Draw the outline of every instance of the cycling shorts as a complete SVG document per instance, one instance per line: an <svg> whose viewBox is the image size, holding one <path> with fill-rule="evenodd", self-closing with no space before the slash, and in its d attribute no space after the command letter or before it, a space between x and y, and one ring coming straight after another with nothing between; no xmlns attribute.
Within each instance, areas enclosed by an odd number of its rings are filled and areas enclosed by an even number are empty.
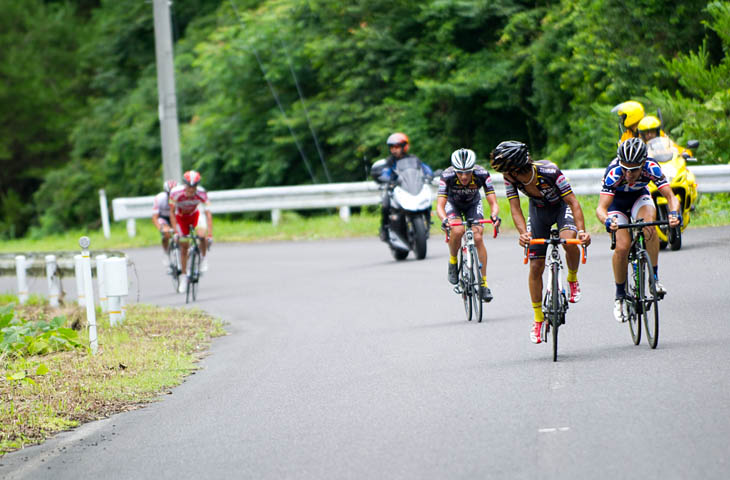
<svg viewBox="0 0 730 480"><path fill-rule="evenodd" d="M194 230L197 227L199 219L199 211L195 210L194 214L188 215L175 215L176 221L177 223L176 228L176 232L181 236L186 236L189 234L191 226Z"/></svg>
<svg viewBox="0 0 730 480"><path fill-rule="evenodd" d="M636 220L640 209L645 206L650 206L652 210L655 210L654 203L651 196L644 191L640 191L635 194L620 194L615 195L611 204L608 209L608 217L615 216L618 224L628 224L630 219ZM642 219L645 221L650 221L650 219Z"/></svg>
<svg viewBox="0 0 730 480"><path fill-rule="evenodd" d="M170 218L168 217L162 216L158 216L157 221L158 229L159 229L164 226L169 226L170 224Z"/></svg>
<svg viewBox="0 0 730 480"><path fill-rule="evenodd" d="M469 204L462 205L457 203L452 203L452 200L447 200L445 207L445 211L449 219L459 219L463 218L473 220L480 220L484 218L482 201L480 197L479 201ZM480 226L476 225L475 228Z"/></svg>
<svg viewBox="0 0 730 480"><path fill-rule="evenodd" d="M529 205L529 212L528 229L532 234L532 238L549 238L551 227L556 224L560 233L567 230L577 231L572 211L570 207L565 202L561 202L555 205L547 205L543 207L537 207L531 199ZM529 259L541 259L546 257L547 245L531 245L529 252Z"/></svg>

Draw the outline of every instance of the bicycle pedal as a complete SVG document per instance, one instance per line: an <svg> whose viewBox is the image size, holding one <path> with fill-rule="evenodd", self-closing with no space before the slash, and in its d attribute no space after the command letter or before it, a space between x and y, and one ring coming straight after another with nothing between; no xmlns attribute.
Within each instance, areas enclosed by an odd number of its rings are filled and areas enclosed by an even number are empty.
<svg viewBox="0 0 730 480"><path fill-rule="evenodd" d="M457 285L457 286L454 287L454 292L460 295L464 293L461 287Z"/></svg>

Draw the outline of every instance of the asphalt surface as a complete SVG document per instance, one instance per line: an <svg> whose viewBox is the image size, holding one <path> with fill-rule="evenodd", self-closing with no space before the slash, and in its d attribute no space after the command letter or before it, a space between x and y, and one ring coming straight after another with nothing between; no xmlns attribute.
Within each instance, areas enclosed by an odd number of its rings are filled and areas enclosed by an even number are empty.
<svg viewBox="0 0 730 480"><path fill-rule="evenodd" d="M201 281L198 307L225 319L230 335L215 340L201 370L156 403L57 435L42 444L0 457L0 478L56 479L269 478L339 479L348 478L561 478L730 479L730 344L729 227L686 230L682 251L661 253L659 274L669 293L660 304L661 323L658 349L632 344L627 324L618 324L612 317L613 284L607 234L598 234L579 273L584 299L569 309L566 326L560 330L560 360L553 364L551 344L530 344L531 309L527 289L527 272L514 233L487 240L489 283L496 299L486 306L484 323L466 323L460 299L446 282L447 252L442 237L431 238L427 259L393 262L385 245L373 238L300 243L216 244L210 255L210 271ZM131 300L162 305L184 305L184 296L175 294L160 265L159 248L128 251L136 269ZM12 280L5 278L0 285L12 291Z"/></svg>

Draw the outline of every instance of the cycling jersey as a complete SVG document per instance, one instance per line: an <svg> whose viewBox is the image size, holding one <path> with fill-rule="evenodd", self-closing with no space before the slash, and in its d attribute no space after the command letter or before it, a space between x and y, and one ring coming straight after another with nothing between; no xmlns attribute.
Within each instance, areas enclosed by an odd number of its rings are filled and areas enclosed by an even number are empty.
<svg viewBox="0 0 730 480"><path fill-rule="evenodd" d="M205 189L199 186L197 188L193 196L189 197L185 194L185 185L179 185L170 192L170 198L169 202L171 206L175 208L174 212L176 216L188 216L193 214L197 211L198 205L202 204L207 208L209 204L207 193Z"/></svg>
<svg viewBox="0 0 730 480"><path fill-rule="evenodd" d="M605 171L602 185L601 194L610 195L625 195L638 196L649 192L647 186L652 180L658 189L668 185L667 180L660 167L653 159L649 158L645 161L641 168L641 173L637 180L633 183L629 183L626 177L626 172L620 164L618 158L615 158L608 166Z"/></svg>
<svg viewBox="0 0 730 480"><path fill-rule="evenodd" d="M165 218L169 220L170 214L169 193L163 191L159 193L154 197L153 206L153 214L157 214L161 217Z"/></svg>
<svg viewBox="0 0 730 480"><path fill-rule="evenodd" d="M440 178L438 192L438 196L447 198L448 203L462 207L475 204L481 202L480 189L484 189L486 195L495 193L491 177L488 171L483 166L475 165L469 185L462 185L458 178L455 170L452 166L443 171Z"/></svg>
<svg viewBox="0 0 730 480"><path fill-rule="evenodd" d="M507 174L503 175L505 185L507 200L519 197L518 190L528 197L538 208L550 205L552 206L557 205L562 202L564 197L572 192L571 186L559 168L553 163L547 160L539 160L532 163L536 178L536 186L542 196L537 197L530 195L523 184Z"/></svg>

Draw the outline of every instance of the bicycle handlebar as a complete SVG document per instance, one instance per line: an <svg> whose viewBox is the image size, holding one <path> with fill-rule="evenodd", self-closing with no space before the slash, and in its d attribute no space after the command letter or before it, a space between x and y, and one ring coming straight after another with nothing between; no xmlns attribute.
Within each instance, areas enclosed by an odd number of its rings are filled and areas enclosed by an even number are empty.
<svg viewBox="0 0 730 480"><path fill-rule="evenodd" d="M555 245L565 244L582 246L581 263L585 264L587 260L587 246L583 245L582 241L578 239L552 238L538 238L530 240L529 244L524 246L524 257L523 264L528 264L529 245Z"/></svg>
<svg viewBox="0 0 730 480"><path fill-rule="evenodd" d="M617 225L618 229L641 229L645 227L654 226L669 226L669 220L664 220L649 222L642 222L640 218L637 223L621 224ZM616 231L611 231L611 244L610 249L614 251L616 244ZM671 227L674 228L679 228L677 227Z"/></svg>
<svg viewBox="0 0 730 480"><path fill-rule="evenodd" d="M450 236L449 232L451 227L458 226L462 226L466 224L467 227L477 224L493 224L493 221L490 219L481 219L477 220L467 220L467 223L460 220L453 223L449 223L449 228L446 232L446 243L448 243ZM499 229L495 226L493 230L493 238L497 237Z"/></svg>

